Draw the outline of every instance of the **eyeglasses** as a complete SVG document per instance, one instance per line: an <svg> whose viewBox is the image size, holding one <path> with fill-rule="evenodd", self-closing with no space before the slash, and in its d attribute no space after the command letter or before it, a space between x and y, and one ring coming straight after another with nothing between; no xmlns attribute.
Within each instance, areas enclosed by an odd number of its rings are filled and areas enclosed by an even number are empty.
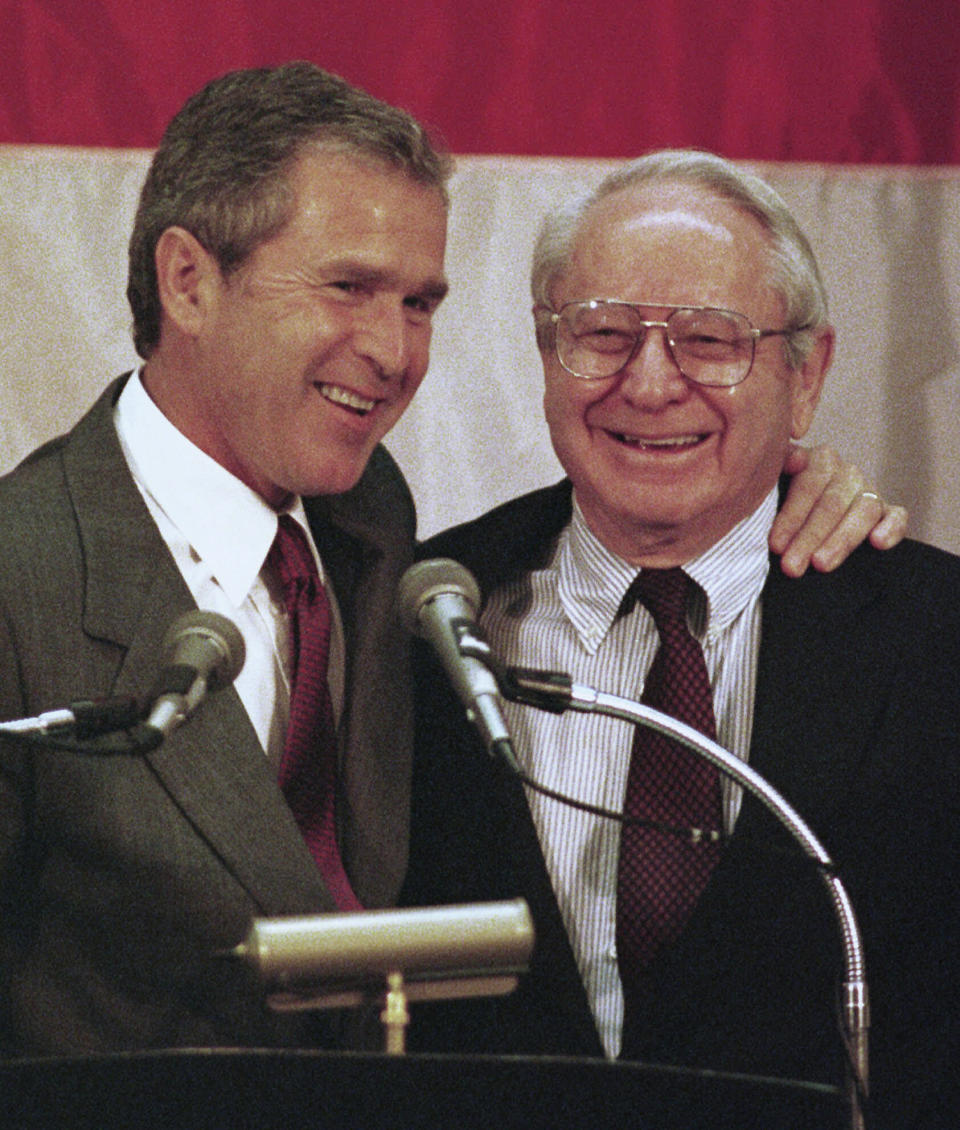
<svg viewBox="0 0 960 1130"><path fill-rule="evenodd" d="M683 375L697 384L712 387L731 387L745 380L752 368L757 341L765 337L789 335L810 328L805 326L794 329L757 329L744 314L710 307L652 307L609 299L594 299L565 304L558 313L541 308L555 331L554 345L559 362L572 375L588 380L612 377L628 365L644 342L648 329L662 329L671 357ZM640 313L640 307L671 309L664 321L645 320Z"/></svg>

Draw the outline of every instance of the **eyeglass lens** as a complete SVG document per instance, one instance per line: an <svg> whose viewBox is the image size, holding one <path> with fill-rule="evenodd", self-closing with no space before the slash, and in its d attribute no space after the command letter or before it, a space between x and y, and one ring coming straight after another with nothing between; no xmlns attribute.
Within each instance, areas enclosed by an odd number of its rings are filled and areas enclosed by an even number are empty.
<svg viewBox="0 0 960 1130"><path fill-rule="evenodd" d="M754 342L751 323L741 314L717 309L678 308L672 311L666 321L666 335L669 349L678 367L685 376L699 384L728 387L742 381L749 371L753 360ZM663 326L663 322L648 322L630 305L619 303L584 302L572 304L563 309L557 323L556 349L561 364L575 375L587 378L600 378L614 375L628 363L652 326Z"/></svg>

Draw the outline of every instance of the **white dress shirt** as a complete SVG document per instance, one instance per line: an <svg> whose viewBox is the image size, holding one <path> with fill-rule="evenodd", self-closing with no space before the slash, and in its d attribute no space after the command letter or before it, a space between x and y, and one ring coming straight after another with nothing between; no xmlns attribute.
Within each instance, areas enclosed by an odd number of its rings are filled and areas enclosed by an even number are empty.
<svg viewBox="0 0 960 1130"><path fill-rule="evenodd" d="M278 514L256 493L193 444L163 414L148 395L137 373L125 385L115 408L115 422L124 456L154 521L199 608L220 613L236 623L246 647L245 665L233 684L267 755L277 767L282 754L289 709L290 654L285 610L279 588L264 563L277 531ZM334 594L327 585L334 614L330 670L331 693L338 718L343 700L343 636ZM310 534L301 500L297 497L288 511L305 529L323 579L323 568Z"/></svg>
<svg viewBox="0 0 960 1130"><path fill-rule="evenodd" d="M575 501L573 513L548 566L494 592L481 618L493 649L505 663L567 672L575 682L637 701L660 640L651 616L640 603L630 615L615 619L622 597L638 570L604 548L589 529ZM751 734L760 628L760 595L769 567L767 539L778 504L774 489L756 511L709 550L683 567L707 595L687 611L691 630L701 643L712 686L719 744L746 760ZM614 947L619 823L576 810L528 789L528 799L559 904L607 1055L617 1056L621 1042L623 1000ZM622 812L634 728L622 721L572 711L559 715L508 702L507 720L521 766L534 780L573 798ZM741 801L741 788L723 779L724 818L731 829Z"/></svg>

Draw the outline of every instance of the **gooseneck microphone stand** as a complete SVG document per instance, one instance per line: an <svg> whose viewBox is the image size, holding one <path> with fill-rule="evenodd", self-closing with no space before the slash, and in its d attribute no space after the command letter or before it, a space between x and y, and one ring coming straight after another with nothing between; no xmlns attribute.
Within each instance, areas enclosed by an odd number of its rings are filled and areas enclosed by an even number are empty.
<svg viewBox="0 0 960 1130"><path fill-rule="evenodd" d="M648 727L678 741L709 762L757 798L777 818L816 866L824 883L839 926L844 958L844 973L841 985L841 1025L847 1053L847 1089L853 1130L865 1130L864 1102L868 1094L868 1049L869 1005L862 940L852 904L829 856L811 829L789 803L764 779L739 758L689 726L647 706L573 682L564 674L511 667L497 673L501 694L514 701L558 713L571 709L579 712L599 714ZM461 639L461 645L474 655L496 665L484 640Z"/></svg>

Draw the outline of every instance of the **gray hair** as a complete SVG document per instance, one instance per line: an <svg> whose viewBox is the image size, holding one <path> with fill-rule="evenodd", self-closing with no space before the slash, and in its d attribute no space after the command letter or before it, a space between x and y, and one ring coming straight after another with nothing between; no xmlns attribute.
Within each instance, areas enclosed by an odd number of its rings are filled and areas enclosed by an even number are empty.
<svg viewBox="0 0 960 1130"><path fill-rule="evenodd" d="M580 227L590 209L602 199L618 191L650 183L687 183L700 187L757 219L771 240L771 285L783 298L786 308L785 315L787 327L809 327L784 337L786 359L791 368L798 368L807 359L816 339L816 331L827 322L827 296L812 248L781 196L764 181L716 155L698 150L658 150L635 160L611 173L590 193L550 212L542 222L533 253L531 285L535 305L549 307L551 289L567 268ZM552 346L552 325L543 319L537 319L538 343L542 349Z"/></svg>
<svg viewBox="0 0 960 1130"><path fill-rule="evenodd" d="M134 342L139 354L147 359L159 343L162 313L155 268L155 249L162 232L176 224L190 231L215 259L225 276L238 269L258 245L280 232L290 218L294 200L287 176L306 146L316 144L389 164L415 181L436 188L447 204L446 183L452 170L451 158L434 146L426 130L408 113L381 101L309 62L296 62L277 67L239 70L215 79L187 101L168 126L148 172L141 194L129 248L128 300L132 309Z"/></svg>

